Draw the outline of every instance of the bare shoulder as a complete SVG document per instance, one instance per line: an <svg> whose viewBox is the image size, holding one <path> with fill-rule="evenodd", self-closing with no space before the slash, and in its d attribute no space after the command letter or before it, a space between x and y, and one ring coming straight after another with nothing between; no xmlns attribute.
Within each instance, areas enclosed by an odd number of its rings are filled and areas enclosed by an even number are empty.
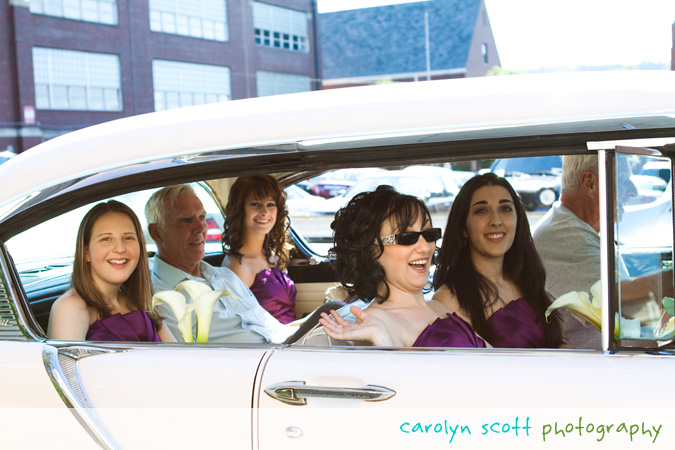
<svg viewBox="0 0 675 450"><path fill-rule="evenodd" d="M435 293L432 298L432 302L437 302L441 304L451 312L459 313L461 310L458 300L454 293L444 284Z"/></svg>
<svg viewBox="0 0 675 450"><path fill-rule="evenodd" d="M234 272L246 285L250 287L254 281L255 275L248 267L246 264L242 264L238 257L230 255L225 257L223 262L223 266L228 268Z"/></svg>
<svg viewBox="0 0 675 450"><path fill-rule="evenodd" d="M440 317L444 317L446 313L450 312L450 311L444 304L437 300L433 299L426 302L427 306L428 306Z"/></svg>
<svg viewBox="0 0 675 450"><path fill-rule="evenodd" d="M95 320L95 314L75 291L71 289L56 300L52 306L48 326L48 336L53 339L80 340L84 340L89 326Z"/></svg>
<svg viewBox="0 0 675 450"><path fill-rule="evenodd" d="M88 313L88 306L82 298L72 289L70 289L52 303L51 311L52 315L56 312L65 312L77 314L80 313Z"/></svg>

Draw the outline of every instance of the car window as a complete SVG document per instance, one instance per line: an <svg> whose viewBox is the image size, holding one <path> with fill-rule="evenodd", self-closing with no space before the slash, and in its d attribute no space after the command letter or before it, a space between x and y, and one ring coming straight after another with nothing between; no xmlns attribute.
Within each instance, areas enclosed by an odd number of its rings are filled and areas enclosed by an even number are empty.
<svg viewBox="0 0 675 450"><path fill-rule="evenodd" d="M651 341L672 339L674 332L672 297L674 289L673 268L673 244L672 189L659 190L649 201L644 201L645 191L636 181L635 174L648 164L652 166L669 167L669 160L652 156L618 154L616 158L615 191L618 212L615 218L617 248L616 259L616 272L618 287L619 305L617 331L624 344L631 345L631 340ZM631 202L637 198L643 201Z"/></svg>
<svg viewBox="0 0 675 450"><path fill-rule="evenodd" d="M95 202L70 211L31 228L9 239L6 244L9 251L13 258L24 286L37 281L64 274L70 274L75 248L76 238L80 222L88 210L99 202ZM207 223L208 227L206 249L207 253L221 251L220 234L222 232L223 216L210 193L201 184L193 183L192 185L207 211ZM136 213L145 232L146 247L149 252L154 252L157 248L147 232L147 224L144 213L145 204L149 198L157 189L134 192L111 198L126 204Z"/></svg>

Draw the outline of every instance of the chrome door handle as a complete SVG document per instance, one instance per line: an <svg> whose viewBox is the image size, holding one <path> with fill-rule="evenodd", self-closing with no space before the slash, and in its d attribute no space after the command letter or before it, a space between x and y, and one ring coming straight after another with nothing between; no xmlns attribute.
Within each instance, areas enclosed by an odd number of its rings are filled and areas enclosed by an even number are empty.
<svg viewBox="0 0 675 450"><path fill-rule="evenodd" d="M368 385L361 388L332 387L320 386L307 386L304 381L290 381L276 384L265 389L265 393L277 400L290 405L302 406L307 404L307 398L354 399L368 401L384 401L394 396L396 392L390 389L380 386Z"/></svg>

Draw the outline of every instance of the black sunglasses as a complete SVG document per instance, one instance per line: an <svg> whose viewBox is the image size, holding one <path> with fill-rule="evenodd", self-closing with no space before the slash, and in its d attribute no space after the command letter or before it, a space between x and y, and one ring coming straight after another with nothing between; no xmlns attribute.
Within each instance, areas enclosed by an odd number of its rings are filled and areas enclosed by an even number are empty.
<svg viewBox="0 0 675 450"><path fill-rule="evenodd" d="M441 228L431 228L426 230L418 232L409 231L387 236L380 237L374 239L374 244L391 245L395 244L404 245L413 245L417 243L420 235L424 238L426 242L434 242L441 238Z"/></svg>

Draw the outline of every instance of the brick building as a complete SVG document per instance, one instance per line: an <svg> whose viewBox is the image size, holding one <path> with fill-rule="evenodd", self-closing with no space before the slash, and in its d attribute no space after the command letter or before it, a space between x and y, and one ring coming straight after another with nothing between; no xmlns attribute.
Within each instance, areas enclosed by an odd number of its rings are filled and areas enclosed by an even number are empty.
<svg viewBox="0 0 675 450"><path fill-rule="evenodd" d="M483 0L430 0L422 2L391 5L320 14L323 76L324 88L371 84L380 80L405 81L482 76L492 67L501 65L485 5Z"/></svg>
<svg viewBox="0 0 675 450"><path fill-rule="evenodd" d="M43 141L83 127L123 117L182 106L283 93L320 89L321 70L315 0L33 0L0 0L0 95L0 151L8 149L19 153Z"/></svg>

